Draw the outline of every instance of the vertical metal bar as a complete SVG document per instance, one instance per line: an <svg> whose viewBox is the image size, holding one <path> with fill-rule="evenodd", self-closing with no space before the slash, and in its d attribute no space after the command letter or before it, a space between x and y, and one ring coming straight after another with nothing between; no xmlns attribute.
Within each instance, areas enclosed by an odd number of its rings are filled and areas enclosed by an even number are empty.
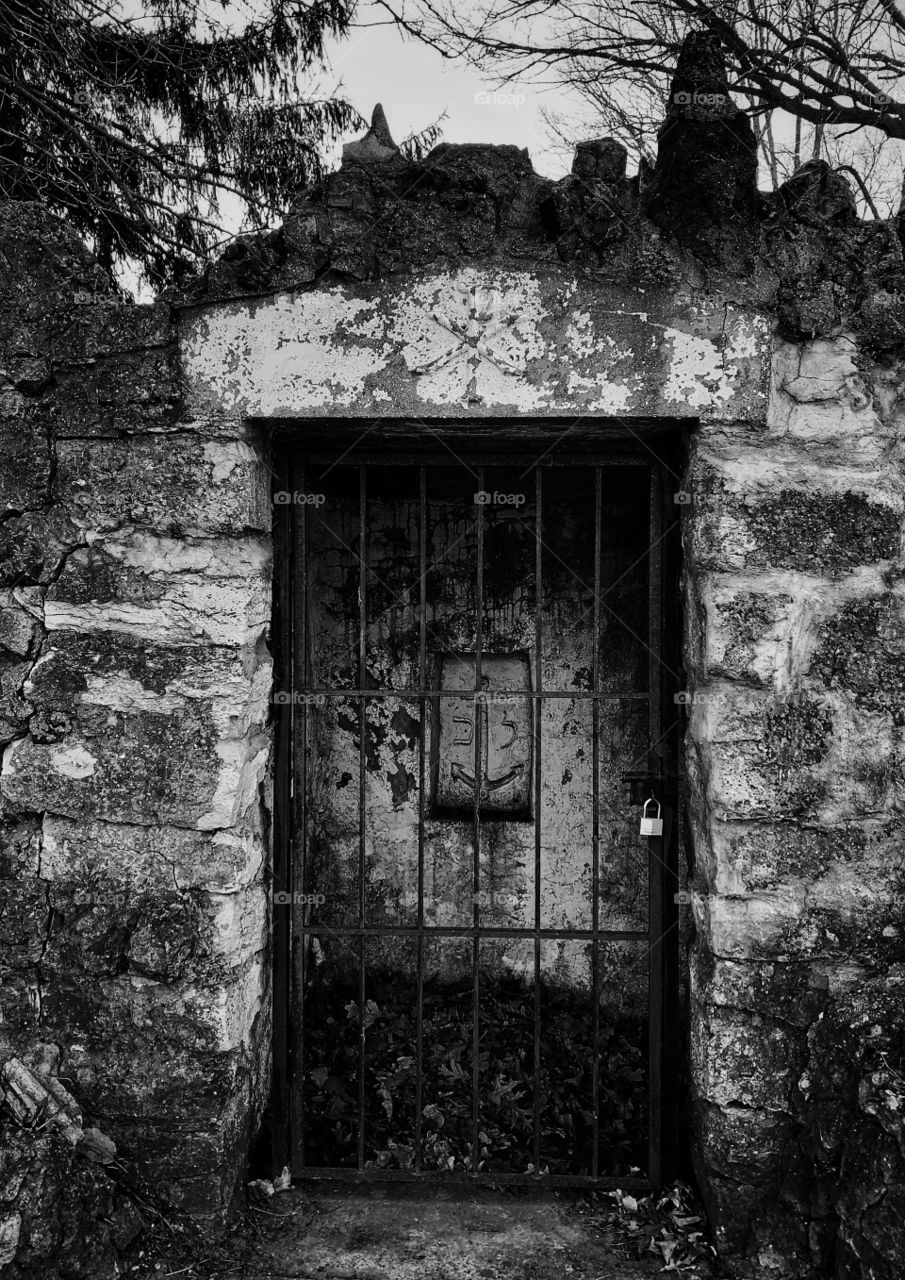
<svg viewBox="0 0 905 1280"><path fill-rule="evenodd" d="M649 1051L649 1177L653 1187L659 1187L661 1175L662 1110L661 1079L663 993L663 925L662 892L663 838L650 838L649 844ZM649 627L648 634L649 656L649 737L652 751L658 751L661 734L661 566L662 472L654 465L650 470ZM662 775L657 756L650 759L651 773ZM658 799L662 800L663 782L657 783Z"/></svg>
<svg viewBox="0 0 905 1280"><path fill-rule="evenodd" d="M600 965L599 946L600 848L600 806L599 783L600 757L599 745L600 721L599 684L600 619L602 535L602 470L598 464L595 468L594 523L594 587L592 671L592 848L592 995L593 1002L592 1029L593 1056L592 1063L593 1118L591 1175L596 1179L600 1176L599 1164L600 1038Z"/></svg>
<svg viewBox="0 0 905 1280"><path fill-rule="evenodd" d="M294 628L294 644L300 648L300 679L294 680L291 692L291 712L298 739L298 774L293 770L293 788L297 788L293 806L297 817L293 845L295 853L289 887L291 897L290 918L294 923L297 909L301 911L303 923L307 923L306 906L296 906L296 895L304 902L307 868L307 824L308 820L307 787L308 705L305 699L299 714L295 693L300 685L304 691L311 686L310 649L308 638L308 540L308 503L302 506L299 534L300 587L299 596L299 611ZM304 999L309 938L303 930L299 933L298 977L300 997ZM305 1076L305 1049L304 1016L302 1012L298 1045L298 1081L303 1096ZM305 1167L305 1127L303 1116L299 1136L300 1167ZM308 468L303 465L298 468L299 490L307 492Z"/></svg>
<svg viewBox="0 0 905 1280"><path fill-rule="evenodd" d="M542 657L543 642L542 509L542 479L540 465L535 470L535 661L534 683L537 696L533 699L535 787L534 806L534 1017L533 1050L534 1097L533 1116L533 1161L535 1176L540 1175L541 1075L541 887L542 863L541 830L542 760L542 704L543 680Z"/></svg>
<svg viewBox="0 0 905 1280"><path fill-rule="evenodd" d="M275 1173L286 1165L296 1166L292 1148L292 1115L296 1084L292 1073L291 970L292 917L289 908L276 905L276 897L271 905L274 955L273 992L273 1065L271 1105L274 1117L270 1159ZM294 596L294 536L292 505L274 505L274 553L275 567L273 633L277 639L274 668L274 690L280 692L293 690L294 649L292 644ZM273 895L285 893L291 883L292 839L292 799L293 749L292 704L278 703L275 712L274 824L273 829ZM292 490L293 477L291 460L277 458L275 488Z"/></svg>
<svg viewBox="0 0 905 1280"><path fill-rule="evenodd" d="M358 1168L361 1172L364 1167L365 1091L365 910L366 754L367 708L365 694L359 696L359 894L359 1013ZM359 690L366 688L366 472L363 463L359 469Z"/></svg>
<svg viewBox="0 0 905 1280"><path fill-rule="evenodd" d="M421 1172L422 1113L423 1101L423 1006L424 954L424 841L426 768L425 764L426 698L422 695L419 699L419 781L418 826L417 989L415 1135L415 1173ZM422 465L419 470L419 664L418 687L422 690L427 689L426 650L426 635L427 511L426 470Z"/></svg>
<svg viewBox="0 0 905 1280"><path fill-rule="evenodd" d="M479 1010L480 988L479 968L480 952L479 933L480 921L480 798L483 774L483 705L477 695L482 693L483 593L484 506L479 504L477 519L476 582L475 685L473 696L474 715L475 769L473 825L473 944L472 948L473 972L472 1080L472 1172L478 1172L479 1154L479 1112L480 1066L479 1062L480 1034ZM478 470L478 490L484 490L484 467Z"/></svg>

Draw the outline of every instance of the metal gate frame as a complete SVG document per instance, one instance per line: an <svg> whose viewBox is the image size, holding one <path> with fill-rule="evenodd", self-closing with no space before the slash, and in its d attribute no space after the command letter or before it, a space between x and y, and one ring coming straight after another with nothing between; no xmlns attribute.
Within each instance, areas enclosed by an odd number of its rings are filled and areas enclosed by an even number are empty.
<svg viewBox="0 0 905 1280"><path fill-rule="evenodd" d="M674 1168L672 1123L666 1143L665 1113L674 1121L675 1081L677 874L677 769L665 767L653 748L671 738L676 759L680 710L673 695L681 688L676 635L667 647L672 663L664 659L664 566L677 571L677 515L669 522L667 472L679 477L673 467L633 432L647 453L629 452L617 442L599 440L589 452L526 456L524 433L519 447L502 453L466 446L446 460L436 449L415 458L409 446L401 458L391 438L381 452L337 449L334 427L329 455L318 445L306 449L290 437L277 441L274 491L305 491L305 463L359 466L359 546L366 547L367 468L385 465L418 466L420 482L419 549L419 688L391 691L419 704L418 924L365 926L365 733L359 733L359 924L340 928L294 923L294 907L279 905L280 896L304 894L304 859L292 833L305 830L304 787L296 788L297 762L306 752L307 712L295 713L308 667L306 615L307 506L274 505L275 576L274 609L275 686L291 696L275 708L275 771L273 842L274 1050L270 1121L274 1170L289 1165L295 1177L307 1179L481 1183L654 1190ZM592 702L592 929L541 929L541 700L551 695L542 686L542 538L535 536L535 650L532 691L534 750L535 835L534 928L482 928L477 899L471 926L424 926L424 845L427 702L445 694L428 685L426 638L426 470L466 462L473 464L482 490L485 466L527 465L535 469L535 523L541 525L545 468L595 465L595 523L592 690L567 695ZM544 938L582 939L592 946L593 1054L592 1173L587 1175L450 1172L420 1169L424 936L473 938L472 1162L477 1166L479 1069L479 944L484 937L514 937L533 940L535 968L534 1081L540 1080L540 945ZM364 1168L364 1022L359 1025L358 1167L306 1167L299 1099L304 1068L301 1017L293 1021L294 992L304 990L305 938L326 933L347 937L412 936L418 944L418 988L414 1171ZM649 914L647 931L607 931L599 928L600 809L599 800L599 706L599 649L601 589L602 466L646 466L650 472L649 655L647 696L650 705L648 769L624 777L635 801L651 787L664 804L664 837L649 839ZM632 941L649 943L648 1161L646 1177L599 1175L599 942ZM389 695L365 686L366 572L360 577L358 688L336 690L304 688L304 693L357 700L363 726L367 699ZM480 688L482 643L484 510L477 505L476 685ZM473 887L479 893L481 823L477 787L472 821ZM540 1169L540 1088L534 1087L534 1170ZM481 720L476 716L475 777L480 777ZM364 947L359 957L359 1000L365 1002ZM661 666L675 679L663 681ZM295 563L299 546L303 565Z"/></svg>

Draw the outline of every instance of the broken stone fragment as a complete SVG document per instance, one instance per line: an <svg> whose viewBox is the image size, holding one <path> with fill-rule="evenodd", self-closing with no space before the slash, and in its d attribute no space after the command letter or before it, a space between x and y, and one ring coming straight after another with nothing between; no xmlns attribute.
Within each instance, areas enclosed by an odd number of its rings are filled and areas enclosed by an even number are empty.
<svg viewBox="0 0 905 1280"><path fill-rule="evenodd" d="M614 184L623 181L626 175L627 152L624 146L612 138L604 138L577 143L572 166L572 174L582 179Z"/></svg>
<svg viewBox="0 0 905 1280"><path fill-rule="evenodd" d="M824 160L809 160L798 168L779 190L785 208L799 221L813 225L822 223L849 224L857 221L857 207L854 195L847 180Z"/></svg>
<svg viewBox="0 0 905 1280"><path fill-rule="evenodd" d="M0 1078L0 1098L21 1125L28 1128L53 1126L81 1154L95 1163L110 1164L116 1157L116 1144L96 1127L83 1128L83 1118L78 1103L53 1073L60 1067L58 1046L41 1044L30 1056L30 1065L15 1057L5 1061Z"/></svg>
<svg viewBox="0 0 905 1280"><path fill-rule="evenodd" d="M5 1062L2 1072L3 1099L8 1108L20 1123L29 1127L37 1123L52 1123L74 1146L83 1138L82 1119L78 1105L65 1088L53 1077L41 1079L19 1059L14 1057Z"/></svg>
<svg viewBox="0 0 905 1280"><path fill-rule="evenodd" d="M391 135L382 105L378 103L374 108L370 128L362 138L344 145L342 155L343 166L350 161L366 164L379 163L396 158L401 154Z"/></svg>

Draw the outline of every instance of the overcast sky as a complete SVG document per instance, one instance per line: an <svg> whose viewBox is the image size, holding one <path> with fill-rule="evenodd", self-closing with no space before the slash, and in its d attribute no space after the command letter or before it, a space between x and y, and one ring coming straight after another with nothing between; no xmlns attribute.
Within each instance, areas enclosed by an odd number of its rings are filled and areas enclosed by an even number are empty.
<svg viewBox="0 0 905 1280"><path fill-rule="evenodd" d="M581 136L590 137L600 133L579 96L529 80L503 86L460 63L451 64L418 40L404 39L396 26L360 26L346 39L334 42L330 51L330 70L343 83L344 95L368 119L375 103L381 101L396 142L428 126L446 110L447 118L442 122L443 141L511 144L528 149L536 171L546 176L560 177L571 168L571 154L558 147L541 114L541 108L587 122ZM386 11L364 8L359 11L360 22L379 21Z"/></svg>

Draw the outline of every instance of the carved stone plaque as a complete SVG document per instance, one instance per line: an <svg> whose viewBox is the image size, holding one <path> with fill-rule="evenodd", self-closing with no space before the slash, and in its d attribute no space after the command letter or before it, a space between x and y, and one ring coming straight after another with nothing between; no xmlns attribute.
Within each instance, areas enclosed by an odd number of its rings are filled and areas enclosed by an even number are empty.
<svg viewBox="0 0 905 1280"><path fill-rule="evenodd" d="M481 689L477 689L474 653L443 653L437 658L436 688L446 691L462 689L463 697L437 697L434 707L432 749L433 809L438 816L472 817L477 787L479 816L516 819L530 819L532 774L532 706L529 663L527 653L481 656Z"/></svg>

